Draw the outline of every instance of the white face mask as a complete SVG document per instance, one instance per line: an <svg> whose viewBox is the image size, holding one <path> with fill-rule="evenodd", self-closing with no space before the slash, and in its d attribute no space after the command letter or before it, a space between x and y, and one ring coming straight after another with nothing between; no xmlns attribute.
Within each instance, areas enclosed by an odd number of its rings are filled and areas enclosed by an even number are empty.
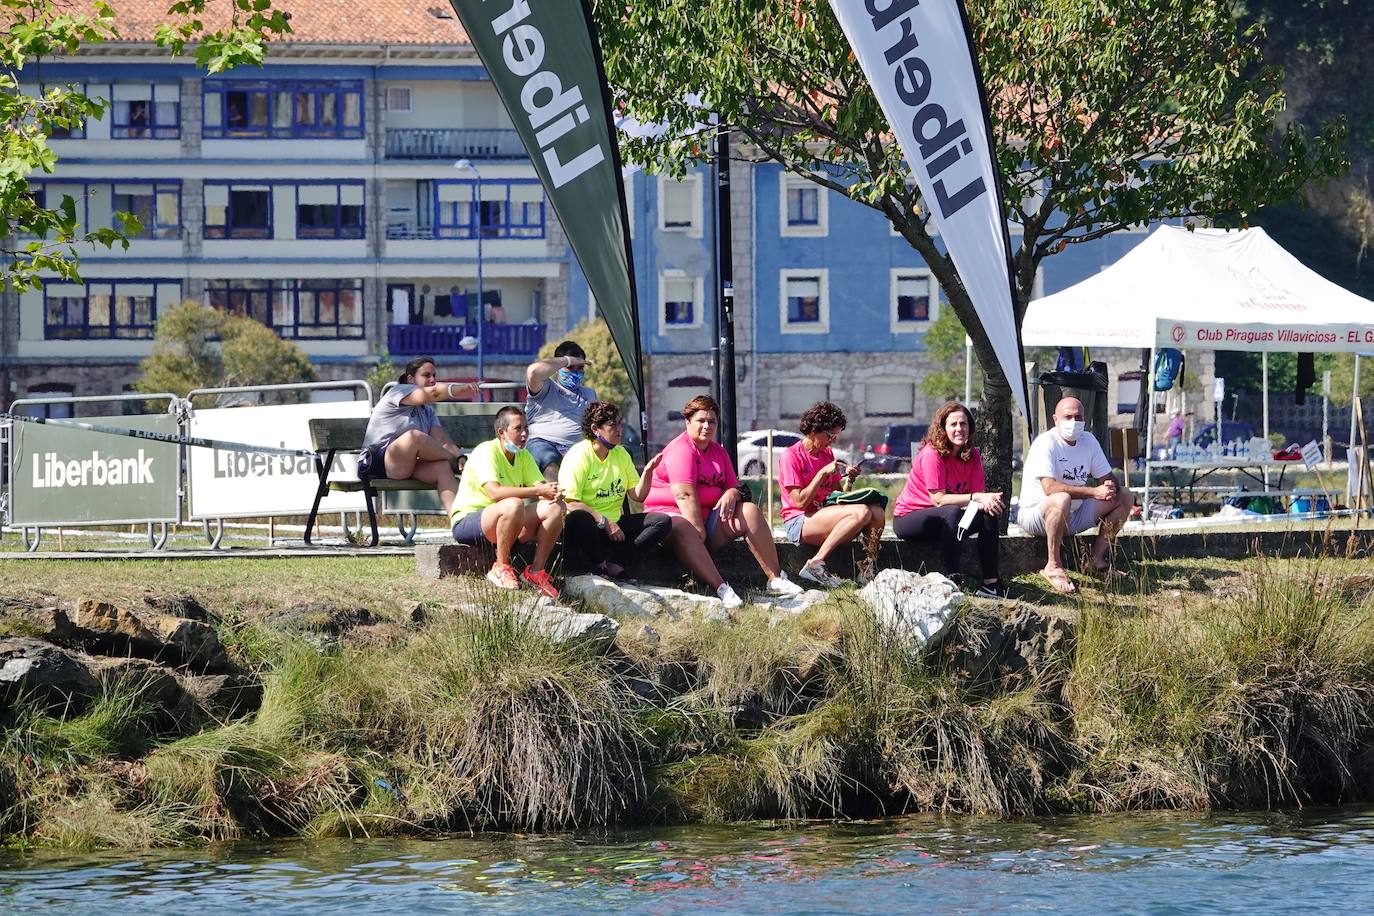
<svg viewBox="0 0 1374 916"><path fill-rule="evenodd" d="M1085 421L1064 419L1057 423L1057 429L1061 437L1067 440L1075 440L1083 431L1085 427Z"/></svg>

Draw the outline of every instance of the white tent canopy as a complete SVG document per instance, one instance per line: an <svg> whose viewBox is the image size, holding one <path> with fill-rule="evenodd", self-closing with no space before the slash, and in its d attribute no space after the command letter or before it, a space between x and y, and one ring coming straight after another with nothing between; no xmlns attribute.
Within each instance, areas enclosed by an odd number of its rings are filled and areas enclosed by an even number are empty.
<svg viewBox="0 0 1374 916"><path fill-rule="evenodd" d="M1189 230L1166 225L1160 227L1113 265L1077 285L1029 303L1022 329L1024 346L1078 345L1136 348L1171 347L1282 352L1368 350L1374 342L1374 303L1342 288L1309 270L1259 228L1244 230Z"/></svg>

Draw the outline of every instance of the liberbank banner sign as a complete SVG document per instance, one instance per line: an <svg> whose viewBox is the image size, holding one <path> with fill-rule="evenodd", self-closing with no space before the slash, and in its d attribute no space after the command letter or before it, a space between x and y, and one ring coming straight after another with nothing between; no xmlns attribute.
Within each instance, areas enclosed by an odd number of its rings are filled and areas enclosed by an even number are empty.
<svg viewBox="0 0 1374 916"><path fill-rule="evenodd" d="M309 513L318 481L313 458L303 456L286 456L203 448L188 448L189 517L195 520ZM189 435L280 448L312 449L308 423L311 418L368 417L371 409L366 400L197 410L190 419ZM363 493L331 493L321 501L321 512L366 511ZM356 474L356 455L339 455L333 473Z"/></svg>
<svg viewBox="0 0 1374 916"><path fill-rule="evenodd" d="M1028 416L1021 346L1011 296L1010 244L983 93L969 29L960 0L831 0L831 4L912 171L1006 378L1024 414Z"/></svg>
<svg viewBox="0 0 1374 916"><path fill-rule="evenodd" d="M94 523L178 522L180 472L179 445L67 427L55 419L44 424L14 423L11 447L9 524L15 527ZM175 417L168 414L101 419L102 425L174 435L181 433Z"/></svg>
<svg viewBox="0 0 1374 916"><path fill-rule="evenodd" d="M1374 325L1362 323L1307 325L1297 322L1291 324L1214 322L1159 319L1157 323L1156 345L1161 347L1292 352L1366 352L1374 346Z"/></svg>
<svg viewBox="0 0 1374 916"><path fill-rule="evenodd" d="M645 404L637 307L620 160L602 60L590 9L585 0L450 0L508 113L528 153L614 339L640 405Z"/></svg>

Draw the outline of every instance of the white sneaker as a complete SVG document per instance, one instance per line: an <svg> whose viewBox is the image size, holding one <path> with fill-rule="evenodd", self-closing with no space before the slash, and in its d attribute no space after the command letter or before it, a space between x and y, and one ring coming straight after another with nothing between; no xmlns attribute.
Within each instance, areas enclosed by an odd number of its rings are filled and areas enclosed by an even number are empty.
<svg viewBox="0 0 1374 916"><path fill-rule="evenodd" d="M813 582L827 589L837 588L842 584L843 580L829 572L823 560L818 562L813 560L804 564L799 571L799 578L805 580Z"/></svg>
<svg viewBox="0 0 1374 916"><path fill-rule="evenodd" d="M785 571L783 574L768 581L767 586L768 592L774 595L783 596L793 596L801 594L804 590L786 577Z"/></svg>
<svg viewBox="0 0 1374 916"><path fill-rule="evenodd" d="M717 594L725 609L733 609L743 606L743 601L728 583L723 583L717 588Z"/></svg>

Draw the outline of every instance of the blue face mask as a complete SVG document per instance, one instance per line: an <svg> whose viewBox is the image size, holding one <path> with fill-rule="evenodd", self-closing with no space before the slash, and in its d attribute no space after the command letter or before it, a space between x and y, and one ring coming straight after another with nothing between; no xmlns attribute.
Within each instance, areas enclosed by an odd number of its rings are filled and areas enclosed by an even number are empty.
<svg viewBox="0 0 1374 916"><path fill-rule="evenodd" d="M597 434L596 438L599 444L608 449L612 449L616 446L607 440L599 434Z"/></svg>
<svg viewBox="0 0 1374 916"><path fill-rule="evenodd" d="M521 451L521 447L513 442L508 440L502 440L502 444L506 451L511 454L516 454Z"/></svg>
<svg viewBox="0 0 1374 916"><path fill-rule="evenodd" d="M559 382L562 386L571 390L575 390L581 386L585 376L583 370L560 369L558 372L558 378Z"/></svg>

